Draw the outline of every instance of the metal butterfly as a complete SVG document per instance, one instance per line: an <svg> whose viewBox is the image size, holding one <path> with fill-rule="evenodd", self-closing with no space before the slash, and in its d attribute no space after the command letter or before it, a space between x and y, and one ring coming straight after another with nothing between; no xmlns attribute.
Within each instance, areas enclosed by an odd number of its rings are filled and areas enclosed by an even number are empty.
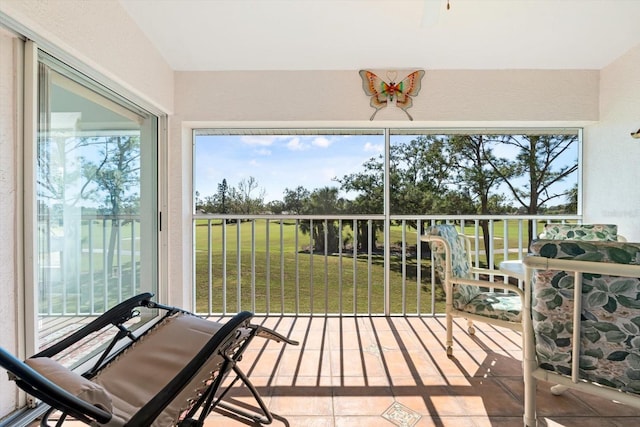
<svg viewBox="0 0 640 427"><path fill-rule="evenodd" d="M404 111L410 120L414 120L411 115L406 110L412 106L412 101L411 96L417 95L421 87L421 80L425 73L423 70L414 71L397 84L393 81L387 83L371 71L365 70L360 70L359 73L363 82L363 88L366 94L371 96L370 105L376 109L370 119L373 120L377 112L381 109L386 107L389 102L395 101L396 105ZM395 76L390 80L395 80Z"/></svg>

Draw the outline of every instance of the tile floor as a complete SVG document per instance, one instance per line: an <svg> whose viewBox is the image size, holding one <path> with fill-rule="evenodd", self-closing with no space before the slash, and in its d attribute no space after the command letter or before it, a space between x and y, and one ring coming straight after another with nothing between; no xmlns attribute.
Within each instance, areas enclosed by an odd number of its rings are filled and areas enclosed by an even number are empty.
<svg viewBox="0 0 640 427"><path fill-rule="evenodd" d="M510 330L480 324L474 337L466 334L463 322L456 322L454 358L447 358L444 347L444 318L394 317L336 318L270 317L253 320L301 342L299 346L288 346L259 339L254 340L239 366L248 374L274 416L273 426L309 427L428 426L522 426L523 394L520 335ZM538 384L538 414L541 426L623 426L640 425L640 411L581 393L569 391L562 396L551 395L546 384ZM249 421L213 412L207 419L206 427L259 425ZM256 407L244 387L234 387L228 400L246 408Z"/></svg>

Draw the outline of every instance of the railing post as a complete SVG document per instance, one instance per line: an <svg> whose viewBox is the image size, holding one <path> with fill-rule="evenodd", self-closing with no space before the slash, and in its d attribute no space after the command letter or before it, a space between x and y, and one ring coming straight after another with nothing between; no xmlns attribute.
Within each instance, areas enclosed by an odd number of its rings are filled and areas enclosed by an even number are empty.
<svg viewBox="0 0 640 427"><path fill-rule="evenodd" d="M390 282L391 280L390 267L391 269L390 260L391 253L390 248L391 243L390 232L391 221L390 190L390 161L388 161L391 157L390 148L391 146L389 129L385 129L384 133L385 137L385 159L387 159L384 163L384 194L383 198L384 202L383 208L384 220L384 260L383 264L384 268L384 312L385 316L390 316L391 312L390 291Z"/></svg>

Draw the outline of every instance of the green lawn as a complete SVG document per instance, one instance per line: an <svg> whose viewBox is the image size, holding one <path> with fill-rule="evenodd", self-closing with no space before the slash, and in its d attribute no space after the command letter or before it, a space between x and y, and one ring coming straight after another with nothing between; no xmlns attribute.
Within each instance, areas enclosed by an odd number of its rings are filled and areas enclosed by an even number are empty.
<svg viewBox="0 0 640 427"><path fill-rule="evenodd" d="M209 312L208 290L212 289L211 311L218 312L223 310L223 276L226 276L226 311L235 312L240 308L266 313L268 304L270 312L301 313L384 313L384 282L383 255L381 251L372 254L370 260L367 254L359 254L354 262L352 249L347 250L340 256L336 254L327 257L309 254L310 239L308 234L299 233L296 248L295 221L282 223L282 242L280 238L280 222L269 222L269 250L267 251L266 220L255 221L254 231L249 221L240 225L240 243L239 245L237 224L226 224L226 274L223 274L223 227L219 222L211 226L211 249L207 250L208 232L207 221L200 222L196 228L196 289L197 311ZM431 312L430 262L426 259L420 263L421 281L417 282L418 263L415 256L407 259L405 264L403 287L403 264L400 256L391 256L391 312L396 313ZM436 309L441 311L443 307L443 296L438 286ZM394 241L401 238L399 227L394 227L391 236ZM251 293L255 288L256 299L254 308L251 302ZM239 275L237 268L238 249L240 253L241 270ZM212 272L212 284L208 282L210 265ZM255 242L255 253L251 252L253 235ZM418 292L420 296L420 306L418 311ZM238 295L242 304L238 308ZM382 241L380 237L378 243L381 248ZM350 233L350 229L346 228L345 233ZM416 240L414 231L412 242Z"/></svg>

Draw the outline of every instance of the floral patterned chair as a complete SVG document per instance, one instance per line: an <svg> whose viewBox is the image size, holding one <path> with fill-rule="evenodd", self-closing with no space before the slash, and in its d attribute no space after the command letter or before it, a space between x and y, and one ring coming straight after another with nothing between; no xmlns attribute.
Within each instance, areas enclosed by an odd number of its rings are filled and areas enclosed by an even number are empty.
<svg viewBox="0 0 640 427"><path fill-rule="evenodd" d="M536 426L536 380L540 379L565 387L577 389L640 408L640 243L610 241L536 240L530 247L531 255L524 259L526 271L523 327L524 345L525 426Z"/></svg>
<svg viewBox="0 0 640 427"><path fill-rule="evenodd" d="M479 280L477 274L499 274L497 271L473 267L471 259L471 247L469 239L458 233L454 225L445 224L433 226L428 229L424 239L430 243L433 258L433 266L446 294L446 322L447 336L446 341L447 355L452 356L453 331L452 324L453 317L465 317L468 321L468 332L473 335L475 331L472 324L473 320L506 327L518 331L522 330L521 317L524 296L522 290L515 286L504 283ZM503 290L495 293L489 289Z"/></svg>
<svg viewBox="0 0 640 427"><path fill-rule="evenodd" d="M623 236L618 235L617 225L613 224L569 224L549 223L545 225L544 230L539 236L540 239L555 240L578 240L601 241L627 241Z"/></svg>

